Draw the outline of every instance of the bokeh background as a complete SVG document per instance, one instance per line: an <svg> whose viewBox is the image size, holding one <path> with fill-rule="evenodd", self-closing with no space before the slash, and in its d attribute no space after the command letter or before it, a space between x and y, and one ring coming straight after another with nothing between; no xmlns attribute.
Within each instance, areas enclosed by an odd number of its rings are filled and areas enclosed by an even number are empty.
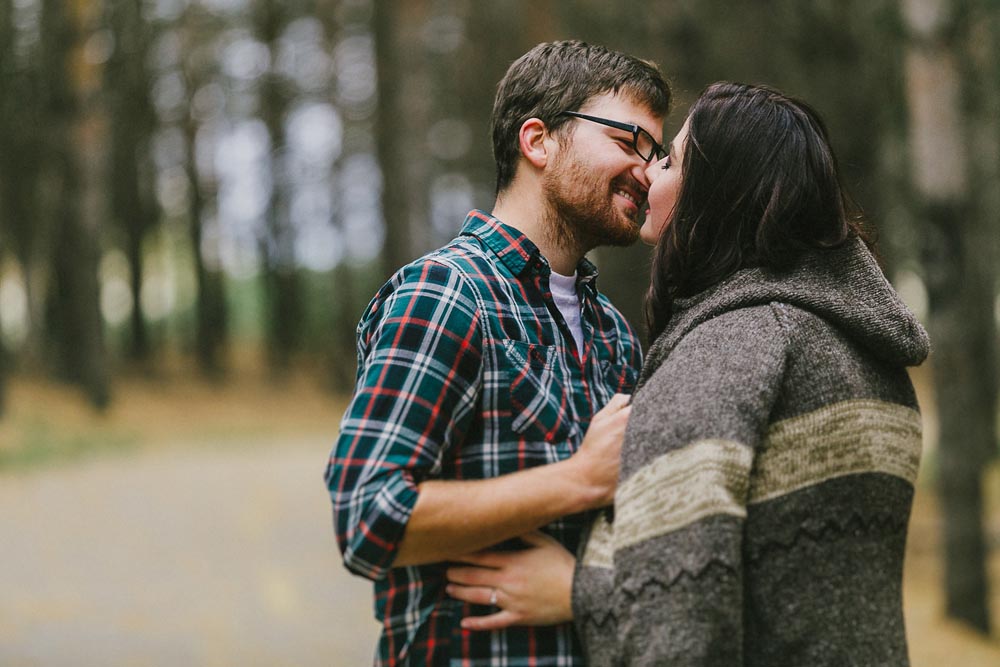
<svg viewBox="0 0 1000 667"><path fill-rule="evenodd" d="M677 100L664 134L675 134L691 101L706 84L723 79L772 84L815 105L828 123L846 182L878 232L885 272L933 335L931 361L913 372L925 416L925 449L909 543L905 596L913 665L1000 665L1000 471L997 464L997 355L1000 178L1000 3L992 0L652 0L645 2L491 0L0 0L0 665L369 665L376 632L368 583L347 576L336 553L322 473L355 373L354 327L370 296L392 270L453 237L470 207L492 208L494 181L487 127L495 86L510 62L539 41L577 37L656 61L673 83ZM602 286L640 330L648 249L597 250Z"/></svg>

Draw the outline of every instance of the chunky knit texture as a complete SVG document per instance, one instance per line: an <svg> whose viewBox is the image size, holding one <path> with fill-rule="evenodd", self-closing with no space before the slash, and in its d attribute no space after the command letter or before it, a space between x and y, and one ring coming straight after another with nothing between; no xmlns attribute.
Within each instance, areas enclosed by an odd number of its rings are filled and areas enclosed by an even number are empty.
<svg viewBox="0 0 1000 667"><path fill-rule="evenodd" d="M754 269L742 271L696 297L678 301L668 328L652 346L641 378L625 440L613 522L603 515L592 528L577 571L573 595L574 613L592 665L767 665L907 665L908 659L901 603L902 568L907 525L921 450L921 425L916 398L904 367L922 363L930 348L926 332L904 306L860 241L809 254L794 270L779 274Z"/></svg>

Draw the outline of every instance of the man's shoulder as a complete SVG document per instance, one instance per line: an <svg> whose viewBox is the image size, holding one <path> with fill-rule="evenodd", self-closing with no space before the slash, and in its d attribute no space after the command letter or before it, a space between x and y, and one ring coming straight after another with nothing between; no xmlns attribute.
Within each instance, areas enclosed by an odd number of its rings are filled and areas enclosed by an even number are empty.
<svg viewBox="0 0 1000 667"><path fill-rule="evenodd" d="M458 236L446 245L436 249L414 260L397 271L382 289L394 291L405 286L428 281L446 281L457 289L467 289L485 281L509 280L513 278L504 268L498 258L476 238L471 236Z"/></svg>
<svg viewBox="0 0 1000 667"><path fill-rule="evenodd" d="M443 265L474 280L487 276L498 276L506 278L510 277L504 269L504 264L493 250L479 237L472 235L462 235L455 238L447 244L423 256L416 262L429 262Z"/></svg>
<svg viewBox="0 0 1000 667"><path fill-rule="evenodd" d="M388 301L408 300L419 297L428 297L443 301L461 300L475 302L481 292L477 285L487 280L504 280L504 275L494 258L474 237L458 236L446 245L429 252L397 269L375 294L363 319L369 319L382 309L382 304Z"/></svg>

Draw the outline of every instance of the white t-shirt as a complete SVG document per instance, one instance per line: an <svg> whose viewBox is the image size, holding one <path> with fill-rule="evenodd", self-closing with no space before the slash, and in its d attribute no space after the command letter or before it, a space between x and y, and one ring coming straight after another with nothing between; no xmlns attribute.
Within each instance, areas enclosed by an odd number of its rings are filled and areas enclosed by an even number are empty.
<svg viewBox="0 0 1000 667"><path fill-rule="evenodd" d="M576 284L577 276L575 272L572 276L564 276L551 271L550 278L550 287L554 302L561 313L574 339L579 355L583 356L583 334L581 320L581 311L579 297Z"/></svg>

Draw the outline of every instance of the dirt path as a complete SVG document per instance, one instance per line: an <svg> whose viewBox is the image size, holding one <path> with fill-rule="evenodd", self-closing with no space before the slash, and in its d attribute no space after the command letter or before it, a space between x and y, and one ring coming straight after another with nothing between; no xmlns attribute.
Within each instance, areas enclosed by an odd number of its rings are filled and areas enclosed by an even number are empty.
<svg viewBox="0 0 1000 667"><path fill-rule="evenodd" d="M0 476L0 665L7 667L228 666L365 667L370 665L377 629L371 614L370 584L347 574L340 563L330 528L329 502L321 477L327 444L320 437L273 445L149 449ZM939 548L940 519L929 497L918 491L905 581L908 631L913 667L959 664L969 667L1000 665L1000 645L941 621ZM1000 581L1000 556L993 558L994 581ZM995 613L1000 613L1000 592L994 590Z"/></svg>
<svg viewBox="0 0 1000 667"><path fill-rule="evenodd" d="M321 479L326 443L316 441L266 447L150 451L0 476L0 664L9 667L26 665L177 666L283 665L348 667L370 665L377 629L371 615L370 585L347 574L340 564L330 528L329 502Z"/></svg>

